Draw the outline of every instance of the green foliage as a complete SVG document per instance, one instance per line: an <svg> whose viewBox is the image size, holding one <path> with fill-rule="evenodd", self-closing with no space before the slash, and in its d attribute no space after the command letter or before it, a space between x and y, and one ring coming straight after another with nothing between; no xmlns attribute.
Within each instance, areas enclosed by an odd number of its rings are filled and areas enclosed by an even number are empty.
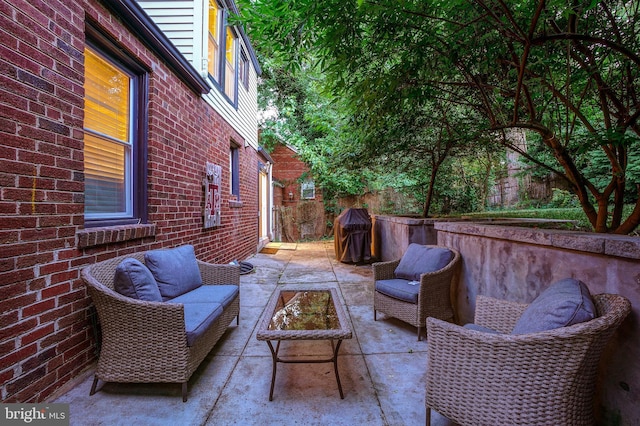
<svg viewBox="0 0 640 426"><path fill-rule="evenodd" d="M582 132L576 132L583 143L575 146L573 157L577 166L581 169L583 175L601 192L610 184L612 177L611 160L600 146L610 144L624 146L626 151L626 163L623 174L626 184L624 194L624 204L636 203L638 196L637 189L640 182L640 137L628 131L623 135L603 131L594 133ZM549 169L539 166L540 163L549 164L553 158L550 152L541 144L539 135L530 132L526 138L531 142L528 153L535 161L525 158L521 160L530 167L526 170L537 178L542 178L549 174ZM574 205L580 201L572 194Z"/></svg>
<svg viewBox="0 0 640 426"><path fill-rule="evenodd" d="M524 209L497 209L481 212L464 213L462 216L475 219L480 219L489 218L493 219L504 218L524 218L547 219L569 221L573 223L568 229L587 231L592 231L592 228L582 209L580 208L562 208L546 207L548 208ZM629 204L624 206L625 214L630 214L634 206ZM638 235L637 231L634 235Z"/></svg>
<svg viewBox="0 0 640 426"><path fill-rule="evenodd" d="M552 189L553 194L551 200L547 206L549 208L575 208L579 207L579 204L575 194L568 191L556 188Z"/></svg>
<svg viewBox="0 0 640 426"><path fill-rule="evenodd" d="M279 143L285 143L295 147L301 157L309 166L317 184L324 191L326 199L330 199L337 194L357 194L363 190L362 175L350 166L348 146L343 139L347 132L340 129L348 124L345 119L344 106L327 91L324 76L311 63L299 68L288 67L271 58L265 59L263 65L263 74L258 94L258 103L261 110L270 113L265 115L261 123L261 143L269 152Z"/></svg>
<svg viewBox="0 0 640 426"><path fill-rule="evenodd" d="M415 188L422 188L426 215L433 201L438 209L483 207L475 200L486 195L487 172L483 171L482 186L469 185L469 179L453 175L442 184L443 166L450 157L472 159L488 140L497 140L525 156L539 174L557 173L569 183L592 226L599 232L631 232L640 222L640 210L623 217L622 202L626 199L638 205L637 160L640 108L637 98L640 89L640 3L626 0L589 1L407 0L350 1L338 0L246 0L240 1L242 17L258 50L277 64L278 75L301 84L277 83L283 97L277 103L281 121L273 124L271 136L279 135L302 150L333 194L365 188L370 182L363 170L382 170L394 176L404 173L416 180ZM529 131L526 148L502 133L512 127ZM309 73L323 82L315 87ZM612 205L611 212L597 206Z"/></svg>

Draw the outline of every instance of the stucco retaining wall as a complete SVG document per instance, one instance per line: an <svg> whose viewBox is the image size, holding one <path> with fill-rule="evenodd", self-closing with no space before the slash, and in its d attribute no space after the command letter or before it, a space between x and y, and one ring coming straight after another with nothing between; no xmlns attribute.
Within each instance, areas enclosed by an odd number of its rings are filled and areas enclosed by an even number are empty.
<svg viewBox="0 0 640 426"><path fill-rule="evenodd" d="M585 282L592 293L615 293L623 295L631 301L632 311L613 338L604 355L599 378L598 412L599 424L610 425L640 425L640 309L640 238L634 237L606 235L467 222L438 222L434 224L438 244L451 247L461 251L462 265L458 287L456 305L459 321L465 323L473 321L476 295L481 294L521 302L530 302L551 283L566 277L574 277Z"/></svg>
<svg viewBox="0 0 640 426"><path fill-rule="evenodd" d="M405 251L410 243L427 244L436 244L437 238L437 234L433 226L436 219L428 219L396 216L376 215L372 215L372 227L373 231L372 240L372 256L379 261L386 261L399 259Z"/></svg>

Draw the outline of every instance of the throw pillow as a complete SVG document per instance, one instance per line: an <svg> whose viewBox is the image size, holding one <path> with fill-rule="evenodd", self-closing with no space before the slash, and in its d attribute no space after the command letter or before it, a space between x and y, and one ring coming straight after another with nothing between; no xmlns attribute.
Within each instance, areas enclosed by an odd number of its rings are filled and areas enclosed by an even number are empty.
<svg viewBox="0 0 640 426"><path fill-rule="evenodd" d="M568 277L553 284L539 295L525 310L513 329L512 334L520 334L533 333L572 325L594 319L597 313L587 286L581 281Z"/></svg>
<svg viewBox="0 0 640 426"><path fill-rule="evenodd" d="M155 301L159 302L163 300L154 277L147 267L141 262L133 258L126 258L116 268L114 279L114 290L127 297L147 301Z"/></svg>
<svg viewBox="0 0 640 426"><path fill-rule="evenodd" d="M194 247L191 245L184 245L176 248L168 249L150 250L145 253L145 263L158 283L158 287L164 301L174 298L181 295L202 285L202 279L195 255Z"/></svg>
<svg viewBox="0 0 640 426"><path fill-rule="evenodd" d="M429 247L415 243L411 243L404 254L394 272L395 277L412 281L420 280L420 274L437 271L445 267L450 262L453 257L453 252L446 248L438 247Z"/></svg>

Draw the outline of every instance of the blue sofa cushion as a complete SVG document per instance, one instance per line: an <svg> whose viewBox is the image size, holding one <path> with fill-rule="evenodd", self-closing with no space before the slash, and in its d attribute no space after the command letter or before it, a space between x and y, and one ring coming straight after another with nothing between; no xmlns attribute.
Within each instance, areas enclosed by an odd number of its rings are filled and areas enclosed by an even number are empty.
<svg viewBox="0 0 640 426"><path fill-rule="evenodd" d="M540 294L525 310L513 329L512 334L521 334L532 333L564 327L591 320L598 315L587 286L581 281L571 278L567 278L554 283Z"/></svg>
<svg viewBox="0 0 640 426"><path fill-rule="evenodd" d="M385 295L407 302L416 304L418 303L419 283L415 282L415 284L409 284L413 281L402 279L390 279L386 280L379 280L375 282L375 290Z"/></svg>
<svg viewBox="0 0 640 426"><path fill-rule="evenodd" d="M190 347L202 336L223 313L223 308L221 304L217 303L184 303L184 312L185 328L187 339L187 345ZM168 303L175 303L171 299Z"/></svg>
<svg viewBox="0 0 640 426"><path fill-rule="evenodd" d="M176 248L168 249L150 250L145 253L145 263L155 278L161 295L164 301L174 298L202 286L202 280L195 254L193 245L184 245Z"/></svg>
<svg viewBox="0 0 640 426"><path fill-rule="evenodd" d="M453 252L446 248L438 247L429 247L415 243L411 243L402 257L394 272L395 278L410 280L420 280L420 274L437 271L447 266L453 257Z"/></svg>
<svg viewBox="0 0 640 426"><path fill-rule="evenodd" d="M239 287L236 285L203 285L187 293L181 295L171 300L171 302L176 303L220 303L224 309L229 306L229 305L239 293Z"/></svg>
<svg viewBox="0 0 640 426"><path fill-rule="evenodd" d="M115 271L114 280L114 287L115 291L127 297L145 301L150 301L161 302L162 298L156 280L148 268L141 262L133 258L126 258L120 262Z"/></svg>

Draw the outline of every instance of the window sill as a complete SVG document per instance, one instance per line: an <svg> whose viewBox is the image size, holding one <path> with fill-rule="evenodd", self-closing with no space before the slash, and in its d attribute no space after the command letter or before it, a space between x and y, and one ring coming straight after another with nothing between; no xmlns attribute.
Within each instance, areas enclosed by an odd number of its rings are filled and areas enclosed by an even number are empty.
<svg viewBox="0 0 640 426"><path fill-rule="evenodd" d="M243 206L243 202L239 201L229 201L229 207L232 208L242 208Z"/></svg>
<svg viewBox="0 0 640 426"><path fill-rule="evenodd" d="M148 237L152 237L156 235L156 224L136 224L134 225L127 225L103 227L89 228L76 232L77 240L77 244L78 248L87 248L106 244L124 242Z"/></svg>

